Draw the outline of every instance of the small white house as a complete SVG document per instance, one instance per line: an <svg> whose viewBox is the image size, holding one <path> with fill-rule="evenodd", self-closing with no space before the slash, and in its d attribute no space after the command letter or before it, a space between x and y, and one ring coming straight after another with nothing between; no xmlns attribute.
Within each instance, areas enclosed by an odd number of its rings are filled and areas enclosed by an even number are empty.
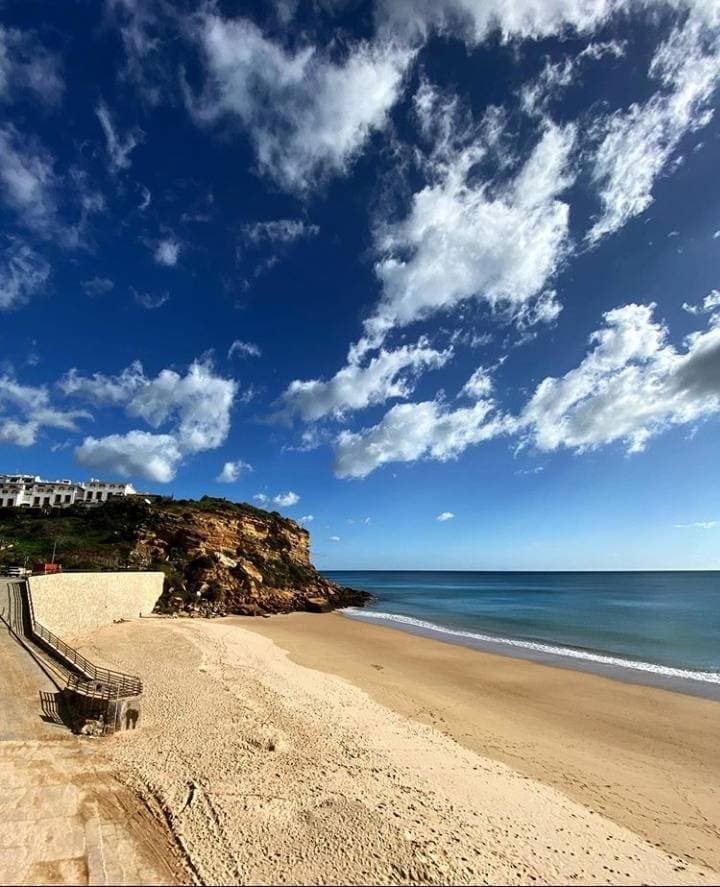
<svg viewBox="0 0 720 887"><path fill-rule="evenodd" d="M136 491L130 483L102 481L94 478L87 482L74 482L67 479L51 481L32 475L18 475L0 474L0 507L24 507L29 508L52 507L66 507L76 503L91 504L99 504L115 496L123 496L134 495Z"/></svg>

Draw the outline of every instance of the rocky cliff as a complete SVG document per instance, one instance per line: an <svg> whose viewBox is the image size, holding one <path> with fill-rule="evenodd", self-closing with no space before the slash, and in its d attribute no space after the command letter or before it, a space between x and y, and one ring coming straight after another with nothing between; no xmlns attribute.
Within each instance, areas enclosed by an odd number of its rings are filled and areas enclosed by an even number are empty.
<svg viewBox="0 0 720 887"><path fill-rule="evenodd" d="M119 499L94 508L75 507L44 514L9 508L0 518L0 532L5 550L0 553L0 561L20 563L26 554L33 560L47 560L53 545L57 540L57 559L68 569L161 569L166 575L165 590L159 606L168 609L194 605L204 611L260 615L298 610L321 611L349 605L362 605L370 598L366 593L342 587L319 575L309 560L309 533L291 519L244 504L205 497L199 501L162 499L149 503L141 499Z"/></svg>

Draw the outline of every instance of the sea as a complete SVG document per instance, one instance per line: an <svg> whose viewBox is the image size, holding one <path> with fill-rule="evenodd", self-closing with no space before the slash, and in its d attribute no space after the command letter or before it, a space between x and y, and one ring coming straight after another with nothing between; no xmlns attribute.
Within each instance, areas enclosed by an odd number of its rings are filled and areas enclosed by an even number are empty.
<svg viewBox="0 0 720 887"><path fill-rule="evenodd" d="M339 571L326 574L338 583L374 594L373 602L362 608L346 608L341 612L346 616L489 652L602 674L607 676L720 699L720 571L624 572L503 572Z"/></svg>

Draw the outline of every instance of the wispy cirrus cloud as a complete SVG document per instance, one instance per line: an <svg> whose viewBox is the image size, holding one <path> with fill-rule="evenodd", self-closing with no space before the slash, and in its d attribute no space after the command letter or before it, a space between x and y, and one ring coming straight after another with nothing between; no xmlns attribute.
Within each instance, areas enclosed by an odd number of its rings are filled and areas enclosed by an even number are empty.
<svg viewBox="0 0 720 887"><path fill-rule="evenodd" d="M15 212L19 221L23 226L47 235L54 226L57 210L57 195L59 184L51 154L35 140L24 135L10 123L0 127L0 186L3 199Z"/></svg>
<svg viewBox="0 0 720 887"><path fill-rule="evenodd" d="M110 278L97 276L96 277L83 281L82 286L86 294L93 297L106 295L114 289L114 283Z"/></svg>
<svg viewBox="0 0 720 887"><path fill-rule="evenodd" d="M260 357L262 353L260 347L254 343L245 341L236 338L231 344L228 350L227 356L229 360L235 356L243 358L250 357Z"/></svg>
<svg viewBox="0 0 720 887"><path fill-rule="evenodd" d="M708 521L697 521L685 524L676 524L674 528L691 529L714 529L720 526L720 520L710 520Z"/></svg>
<svg viewBox="0 0 720 887"><path fill-rule="evenodd" d="M45 48L34 33L0 25L0 101L11 102L20 95L29 94L39 99L46 105L51 107L60 104L64 91L64 82L62 76L62 66L59 57Z"/></svg>
<svg viewBox="0 0 720 887"><path fill-rule="evenodd" d="M131 286L130 290L136 303L148 310L154 310L159 308L166 304L170 298L170 293L166 290L154 292L144 291L140 291Z"/></svg>
<svg viewBox="0 0 720 887"><path fill-rule="evenodd" d="M104 102L100 101L96 107L95 112L105 137L110 173L117 174L130 168L132 163L131 154L144 141L145 135L143 130L138 127L133 127L123 134L119 132L114 122L109 109Z"/></svg>
<svg viewBox="0 0 720 887"><path fill-rule="evenodd" d="M243 225L242 230L243 238L248 242L255 244L260 244L264 242L275 243L289 243L299 239L316 236L320 230L318 225L306 223L303 219L277 219L268 221L258 221Z"/></svg>
<svg viewBox="0 0 720 887"><path fill-rule="evenodd" d="M16 308L24 304L36 293L43 289L50 277L50 266L46 260L21 238L9 238L7 245L0 255L0 311Z"/></svg>

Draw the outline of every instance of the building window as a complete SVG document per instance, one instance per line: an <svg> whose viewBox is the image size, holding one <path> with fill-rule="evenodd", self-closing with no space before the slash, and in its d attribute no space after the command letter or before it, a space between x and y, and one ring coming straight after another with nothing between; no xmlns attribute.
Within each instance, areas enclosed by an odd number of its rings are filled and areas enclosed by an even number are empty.
<svg viewBox="0 0 720 887"><path fill-rule="evenodd" d="M102 492L101 491L97 491L96 494L96 500L101 500L102 496Z"/></svg>
<svg viewBox="0 0 720 887"><path fill-rule="evenodd" d="M62 498L61 494L55 494L55 504L59 504L62 502Z"/></svg>
<svg viewBox="0 0 720 887"><path fill-rule="evenodd" d="M50 498L49 496L45 496L43 501L43 505L48 506L50 505Z"/></svg>
<svg viewBox="0 0 720 887"><path fill-rule="evenodd" d="M71 496L70 494L66 494L65 497L65 503L67 504L71 503Z"/></svg>
<svg viewBox="0 0 720 887"><path fill-rule="evenodd" d="M39 507L40 505L40 498L39 496L35 496L33 500L33 506L35 507Z"/></svg>

